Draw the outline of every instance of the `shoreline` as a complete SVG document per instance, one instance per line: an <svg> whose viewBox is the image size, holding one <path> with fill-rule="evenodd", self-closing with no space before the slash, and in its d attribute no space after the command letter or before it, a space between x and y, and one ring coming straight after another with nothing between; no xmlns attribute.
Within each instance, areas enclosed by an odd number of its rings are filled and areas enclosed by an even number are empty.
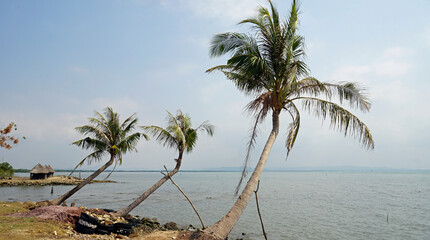
<svg viewBox="0 0 430 240"><path fill-rule="evenodd" d="M54 176L46 179L42 179L32 180L28 177L12 177L12 179L0 179L0 187L4 187L25 186L46 186L53 185L51 186L58 185L76 185L83 181L85 179L81 179L74 177L68 177L64 175L57 175L59 176ZM89 183L116 183L116 181L108 180L94 180Z"/></svg>

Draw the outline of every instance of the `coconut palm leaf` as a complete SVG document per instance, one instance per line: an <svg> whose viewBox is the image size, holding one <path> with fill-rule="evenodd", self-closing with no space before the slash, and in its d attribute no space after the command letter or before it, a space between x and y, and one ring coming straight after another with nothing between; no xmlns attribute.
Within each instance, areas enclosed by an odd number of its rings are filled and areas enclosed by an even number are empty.
<svg viewBox="0 0 430 240"><path fill-rule="evenodd" d="M303 105L304 110L314 114L317 117L319 117L325 120L325 119L329 118L330 122L330 127L338 130L343 131L345 136L349 135L359 140L365 148L372 149L374 148L373 138L367 126L360 119L350 112L336 104L335 103L316 98L307 98L303 97L305 98L301 98Z"/></svg>
<svg viewBox="0 0 430 240"><path fill-rule="evenodd" d="M106 153L106 152L103 148L102 150L96 151L88 155L76 165L74 169L73 169L69 175L70 177L73 174L76 169L84 164L87 160L88 159L90 160L89 164L93 161L90 161L96 159L100 160Z"/></svg>

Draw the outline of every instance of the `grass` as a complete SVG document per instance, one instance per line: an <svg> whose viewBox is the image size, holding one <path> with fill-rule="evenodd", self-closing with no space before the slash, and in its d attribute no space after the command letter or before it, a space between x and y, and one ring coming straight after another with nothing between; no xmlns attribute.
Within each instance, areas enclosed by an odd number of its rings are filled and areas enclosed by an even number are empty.
<svg viewBox="0 0 430 240"><path fill-rule="evenodd" d="M68 239L72 224L67 224L49 220L45 220L32 217L28 218L4 216L17 212L26 212L31 205L31 203L12 202L0 202L0 239L14 240L29 239Z"/></svg>

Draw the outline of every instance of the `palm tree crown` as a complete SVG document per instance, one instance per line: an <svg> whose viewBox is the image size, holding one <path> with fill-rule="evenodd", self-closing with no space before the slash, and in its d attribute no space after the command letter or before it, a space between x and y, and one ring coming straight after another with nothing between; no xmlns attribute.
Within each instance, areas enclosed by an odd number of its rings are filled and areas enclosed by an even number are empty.
<svg viewBox="0 0 430 240"><path fill-rule="evenodd" d="M161 144L166 147L172 148L176 148L179 153L187 152L188 153L192 151L196 144L198 138L197 131L205 131L208 135L213 136L214 130L214 126L207 121L206 121L201 124L196 128L192 128L191 118L188 114L184 114L181 110L178 110L176 116L167 111L168 115L166 119L167 123L167 127L164 129L160 127L156 126L146 126L142 127L146 132L154 136L157 141Z"/></svg>
<svg viewBox="0 0 430 240"><path fill-rule="evenodd" d="M104 116L96 111L95 113L96 117L90 117L89 120L90 124L78 127L75 129L80 133L87 136L86 138L71 143L85 149L92 149L94 151L83 159L78 165L79 166L83 164L86 160L90 164L94 161L100 161L105 154L109 154L114 157L115 161L121 164L122 162L122 155L128 152L137 151L136 146L141 137L148 139L148 135L138 132L132 133L136 127L138 119L136 118L134 114L129 117L122 123L120 121L119 114L115 112L109 107L107 107L104 112Z"/></svg>
<svg viewBox="0 0 430 240"><path fill-rule="evenodd" d="M278 12L270 0L270 9L261 6L256 17L243 20L238 24L250 24L255 35L231 32L214 35L210 50L210 56L215 57L230 53L231 57L225 65L220 65L207 70L208 73L217 70L222 71L228 79L232 80L238 89L248 95L252 95L256 98L246 106L246 110L253 114L255 119L252 129L245 162L246 166L257 135L257 127L265 118L269 112L277 116L283 111L288 112L292 119L289 125L286 143L287 157L294 144L300 128L300 113L297 104L301 102L302 108L318 117L331 120L331 126L360 140L364 147L370 149L374 148L373 138L367 126L357 117L339 105L345 102L349 103L350 107L359 109L366 112L370 109L371 104L364 91L357 83L348 82L340 83L321 82L317 79L308 76L309 71L305 61L304 38L297 33L298 21L298 4L293 0L289 17L284 21L280 20ZM339 104L331 101L333 97L337 97ZM243 173L245 176L245 167Z"/></svg>

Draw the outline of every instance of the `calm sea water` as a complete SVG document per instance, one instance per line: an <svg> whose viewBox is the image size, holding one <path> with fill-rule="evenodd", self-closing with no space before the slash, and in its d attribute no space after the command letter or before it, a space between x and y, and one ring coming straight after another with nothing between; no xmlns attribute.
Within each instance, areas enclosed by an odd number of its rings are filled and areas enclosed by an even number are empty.
<svg viewBox="0 0 430 240"><path fill-rule="evenodd" d="M264 172L261 180L260 189L258 193L262 215L269 239L424 239L430 239L430 173L385 173L363 172L357 173L341 172ZM206 225L213 224L228 211L235 201L234 189L241 173L219 172L186 172L175 175L174 179L189 196L198 210ZM111 179L119 183L102 183L88 185L66 202L91 207L118 209L127 205L162 176L160 173L137 172L121 172L112 174ZM186 200L171 182L167 182L131 213L135 215L155 217L162 223L173 221L181 225L201 226L199 220ZM51 199L58 196L72 188L71 186L54 186L54 194L51 196L51 186L40 187L0 187L0 201L35 201ZM254 195L240 220L230 235L231 239L239 238L250 239L263 239Z"/></svg>

